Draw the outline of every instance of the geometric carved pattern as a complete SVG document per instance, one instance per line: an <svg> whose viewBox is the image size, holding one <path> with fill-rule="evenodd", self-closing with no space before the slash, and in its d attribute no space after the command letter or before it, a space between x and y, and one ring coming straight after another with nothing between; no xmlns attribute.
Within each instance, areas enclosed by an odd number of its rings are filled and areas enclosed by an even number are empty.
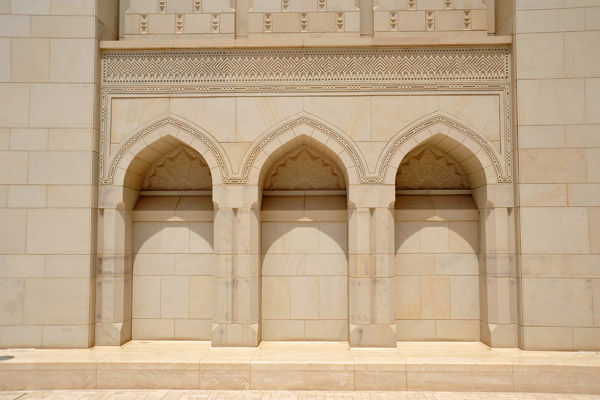
<svg viewBox="0 0 600 400"><path fill-rule="evenodd" d="M314 118L307 116L301 116L283 124L265 135L254 146L250 148L248 156L245 160L241 178L235 182L233 179L226 179L226 183L247 183L251 168L263 149L267 147L270 143L278 141L278 137L282 136L300 126L307 126L327 136L333 142L338 144L345 150L352 160L357 171L361 183L366 183L366 166L360 153L352 142L342 135Z"/></svg>
<svg viewBox="0 0 600 400"><path fill-rule="evenodd" d="M268 173L264 186L264 190L341 190L345 189L345 182L342 174L338 167L316 151L304 145L287 154L277 161Z"/></svg>
<svg viewBox="0 0 600 400"><path fill-rule="evenodd" d="M509 150L505 150L506 164L506 174L502 174L502 168L495 151L490 145L475 132L459 123L444 115L436 115L413 126L409 130L398 135L389 142L382 155L378 171L377 183L383 183L386 172L390 167L390 163L395 154L405 142L433 126L438 124L442 124L458 131L475 142L486 154L491 162L496 174L497 183L508 183L512 182L512 178L510 174L511 168L511 159Z"/></svg>
<svg viewBox="0 0 600 400"><path fill-rule="evenodd" d="M105 51L102 55L102 105L100 115L101 132L100 184L112 184L117 167L129 148L142 137L164 124L174 125L192 135L208 147L218 164L225 184L246 184L251 167L265 145L298 124L307 123L331 137L347 151L355 166L360 183L383 183L392 157L404 142L430 126L441 123L459 131L476 142L489 157L499 183L512 183L512 132L510 68L510 50L504 46L469 48L347 48L248 50L164 50ZM281 126L267 135L251 148L239 174L232 174L227 159L218 142L198 130L170 117L134 135L113 154L109 142L110 127L111 99L122 96L221 96L225 93L272 94L280 93L332 95L343 93L387 94L408 93L438 93L443 91L457 93L468 92L497 93L501 97L503 125L502 146L499 153L474 131L444 116L436 116L413 127L393 139L381 155L375 176L365 170L364 158L354 144L320 122L304 117Z"/></svg>
<svg viewBox="0 0 600 400"><path fill-rule="evenodd" d="M454 160L451 156L430 145L424 145L410 152L400 166L396 178L396 189L440 190L441 189L469 189L469 185L466 174L459 163Z"/></svg>
<svg viewBox="0 0 600 400"><path fill-rule="evenodd" d="M102 84L159 83L214 83L299 82L418 81L460 81L509 80L509 67L508 50L503 48L416 49L408 48L392 48L356 49L285 49L263 50L199 50L137 51L105 51L102 58Z"/></svg>
<svg viewBox="0 0 600 400"><path fill-rule="evenodd" d="M208 166L202 157L195 151L182 146L172 151L162 158L149 169L145 177L142 190L161 191L180 191L203 190L211 190L212 186L211 172Z"/></svg>

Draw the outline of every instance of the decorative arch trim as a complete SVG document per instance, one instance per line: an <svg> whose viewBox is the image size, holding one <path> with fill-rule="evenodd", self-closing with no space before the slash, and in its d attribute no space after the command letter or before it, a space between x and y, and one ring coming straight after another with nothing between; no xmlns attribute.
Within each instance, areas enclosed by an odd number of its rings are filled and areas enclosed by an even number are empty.
<svg viewBox="0 0 600 400"><path fill-rule="evenodd" d="M229 161L224 150L215 138L203 129L184 119L173 115L167 115L159 118L151 122L137 132L132 135L124 141L112 159L108 169L101 176L100 183L104 185L112 185L117 171L128 154L137 155L130 152L134 145L155 132L167 127L171 127L177 130L177 134L173 136L181 141L185 144L197 151L201 154L211 170L212 180L214 184L224 181L229 174L230 168ZM202 148L194 143L194 139L200 142L206 148ZM219 171L221 176L215 176L215 171ZM206 155L208 154L212 155L212 157Z"/></svg>
<svg viewBox="0 0 600 400"><path fill-rule="evenodd" d="M337 153L346 152L358 176L358 182L347 182L350 183L368 183L366 164L364 157L354 142L348 135L337 129L332 127L327 123L312 115L303 114L292 117L259 137L251 146L244 157L243 168L239 177L232 177L224 180L225 183L230 183L247 184L252 170L255 167L259 169L263 168L264 161L259 161L261 153L272 143L289 132L304 125L313 129L312 137L320 141L326 147L333 148L325 142L331 141L341 147L342 151ZM323 141L313 135L315 131L326 136L327 140ZM280 147L285 144L283 143L276 147Z"/></svg>
<svg viewBox="0 0 600 400"><path fill-rule="evenodd" d="M390 169L396 171L402 160L397 157L402 147L408 140L413 139L418 143L408 151L423 144L426 139L419 139L420 133L441 124L448 128L446 135L453 131L470 140L478 146L489 159L493 168L496 178L496 183L508 183L512 182L511 176L504 171L500 158L493 145L489 140L465 123L458 121L454 116L441 112L436 112L416 122L400 132L391 139L384 149L380 157L377 169L377 180L382 183L394 184L395 174L388 174ZM389 175L394 175L391 179Z"/></svg>

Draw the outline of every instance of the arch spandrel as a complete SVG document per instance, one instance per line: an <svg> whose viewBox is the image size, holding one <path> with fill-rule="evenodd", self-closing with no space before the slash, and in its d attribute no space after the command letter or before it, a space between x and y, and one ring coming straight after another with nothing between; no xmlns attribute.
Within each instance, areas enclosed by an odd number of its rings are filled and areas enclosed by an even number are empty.
<svg viewBox="0 0 600 400"><path fill-rule="evenodd" d="M266 174L265 167L274 162L281 156L299 146L305 144L315 148L339 163L348 184L354 185L365 182L367 172L365 159L358 147L348 135L324 121L312 115L303 113L288 119L259 137L248 150L244 158L240 176L230 179L231 183L237 182L251 184L259 184L261 175Z"/></svg>
<svg viewBox="0 0 600 400"><path fill-rule="evenodd" d="M108 170L101 177L101 184L120 186L124 184L125 176L135 158L139 156L146 150L159 146L163 140L169 141L190 147L201 155L210 169L213 185L222 184L230 174L231 169L229 160L223 148L215 138L203 129L180 117L169 114L156 119L133 134L123 141L111 159Z"/></svg>
<svg viewBox="0 0 600 400"><path fill-rule="evenodd" d="M436 112L421 119L401 131L391 139L382 152L376 168L378 179L387 184L394 184L398 168L406 155L413 150L426 143L432 143L438 145L442 142L455 143L455 147L467 154L461 161L471 158L473 162L480 165L484 171L487 184L510 182L510 178L503 169L502 158L489 139L479 133L473 128L451 115L441 112ZM448 153L453 154L446 149Z"/></svg>

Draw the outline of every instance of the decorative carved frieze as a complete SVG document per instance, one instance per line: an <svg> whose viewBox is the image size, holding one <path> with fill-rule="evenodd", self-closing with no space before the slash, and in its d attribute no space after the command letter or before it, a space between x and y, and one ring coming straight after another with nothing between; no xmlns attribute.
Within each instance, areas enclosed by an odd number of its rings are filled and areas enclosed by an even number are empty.
<svg viewBox="0 0 600 400"><path fill-rule="evenodd" d="M305 145L287 154L276 162L267 175L264 186L264 190L336 190L345 189L345 183L343 175L338 167L322 155L315 150Z"/></svg>
<svg viewBox="0 0 600 400"><path fill-rule="evenodd" d="M373 95L459 93L497 95L501 104L500 147L496 148L472 129L445 116L436 116L411 128L390 142L381 158L374 176L364 169L359 151L336 139L346 150L353 160L361 183L381 183L385 181L386 169L395 153L405 141L432 125L442 123L472 139L482 148L491 161L499 183L512 182L512 135L510 58L508 47L481 48L385 48L229 50L168 50L106 51L102 57L102 72L100 160L101 184L111 184L119 161L130 144L156 126L152 126L137 133L113 151L109 142L112 99L123 97L190 96L222 96L227 93L252 95L277 94L317 94L321 96L338 95L344 93ZM230 173L226 159L218 152L213 152L221 169L223 182L227 184L246 184L252 161L259 155L249 152L248 165L243 164L239 175ZM304 117L271 132L267 137L273 137L295 124L306 123L320 130L322 125ZM202 140L210 148L218 146L176 121L177 126Z"/></svg>
<svg viewBox="0 0 600 400"><path fill-rule="evenodd" d="M133 51L111 51L103 53L103 65L102 78L104 84L164 83L265 82L328 82L393 81L460 81L509 80L509 65L508 50L503 48L412 49L381 48L377 49L309 49L263 50ZM265 19L265 30L270 30L272 22Z"/></svg>
<svg viewBox="0 0 600 400"><path fill-rule="evenodd" d="M212 186L211 173L209 167L201 156L197 153L182 146L174 150L162 158L148 170L141 190L162 191L211 190Z"/></svg>
<svg viewBox="0 0 600 400"><path fill-rule="evenodd" d="M399 167L396 179L396 189L403 189L435 190L442 189L468 189L469 185L466 174L460 164L449 155L430 145L425 145L414 150L409 153Z"/></svg>

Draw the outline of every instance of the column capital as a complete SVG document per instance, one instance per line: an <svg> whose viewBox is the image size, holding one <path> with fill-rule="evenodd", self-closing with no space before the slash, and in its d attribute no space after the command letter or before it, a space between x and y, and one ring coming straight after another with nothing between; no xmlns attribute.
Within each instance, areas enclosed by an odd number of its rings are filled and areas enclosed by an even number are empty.
<svg viewBox="0 0 600 400"><path fill-rule="evenodd" d="M213 188L213 192L212 196L215 209L224 208L260 208L260 191L258 185L215 185Z"/></svg>
<svg viewBox="0 0 600 400"><path fill-rule="evenodd" d="M348 194L348 202L349 208L392 208L395 200L395 185L349 185Z"/></svg>

